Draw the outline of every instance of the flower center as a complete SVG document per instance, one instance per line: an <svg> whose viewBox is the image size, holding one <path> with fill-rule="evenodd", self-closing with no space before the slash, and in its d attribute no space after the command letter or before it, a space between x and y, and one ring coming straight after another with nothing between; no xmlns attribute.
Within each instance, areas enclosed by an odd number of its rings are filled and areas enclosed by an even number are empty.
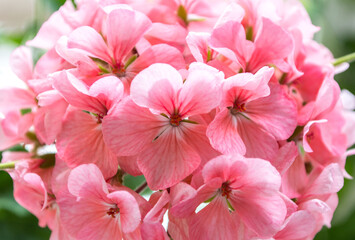
<svg viewBox="0 0 355 240"><path fill-rule="evenodd" d="M232 190L230 186L229 187L229 182L224 182L221 187L220 190L221 190L221 194L222 196L227 198L228 200L229 198L229 196Z"/></svg>
<svg viewBox="0 0 355 240"><path fill-rule="evenodd" d="M116 67L112 69L112 73L116 75L118 77L124 77L126 74L126 70L124 66L120 66Z"/></svg>
<svg viewBox="0 0 355 240"><path fill-rule="evenodd" d="M243 103L239 104L239 103L235 101L233 104L233 107L229 108L232 115L235 115L241 112L247 111L246 110L245 103Z"/></svg>
<svg viewBox="0 0 355 240"><path fill-rule="evenodd" d="M115 207L110 208L107 212L107 215L112 216L110 217L115 218L118 213L119 215L120 210L117 206Z"/></svg>
<svg viewBox="0 0 355 240"><path fill-rule="evenodd" d="M178 114L174 114L170 116L170 125L174 127L176 127L180 125L180 123L182 120L181 116Z"/></svg>

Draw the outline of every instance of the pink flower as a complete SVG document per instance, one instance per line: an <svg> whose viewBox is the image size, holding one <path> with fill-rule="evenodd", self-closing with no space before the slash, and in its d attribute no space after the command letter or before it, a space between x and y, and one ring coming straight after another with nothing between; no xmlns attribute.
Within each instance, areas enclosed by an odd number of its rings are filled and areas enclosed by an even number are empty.
<svg viewBox="0 0 355 240"><path fill-rule="evenodd" d="M236 21L228 21L221 25L216 27L213 31L209 42L211 47L216 51L222 54L239 65L244 72L250 72L255 73L261 68L266 65L273 64L285 72L287 72L289 67L287 63L283 60L292 52L293 46L293 42L290 34L267 18L262 18L261 25L253 42L247 39L246 32L242 24ZM227 32L232 34L224 34Z"/></svg>
<svg viewBox="0 0 355 240"><path fill-rule="evenodd" d="M122 99L123 95L123 84L116 77L108 76L100 79L93 84L90 88L84 83L72 75L68 72L63 71L53 76L54 78L54 86L60 93L73 107L68 110L64 119L62 128L57 140L56 146L58 151L58 155L72 168L84 163L94 163L98 165L106 178L111 177L116 174L118 166L118 161L116 156L106 145L103 139L102 130L102 122L110 109ZM85 151L82 149L88 149Z"/></svg>
<svg viewBox="0 0 355 240"><path fill-rule="evenodd" d="M307 237L311 237L314 231L316 226L315 219L312 215L312 214L307 211L303 210L302 210L295 212L285 220L285 222L282 227L282 228L278 233L274 235L273 239L278 240L293 240L306 239Z"/></svg>
<svg viewBox="0 0 355 240"><path fill-rule="evenodd" d="M66 1L64 5L57 11L53 13L49 19L45 22L43 24L40 29L35 38L27 42L28 45L33 46L38 48L49 49L53 48L60 37L64 35L67 35L71 32L76 28L82 26L91 26L100 30L101 26L101 23L104 13L99 4L95 1L76 1L77 7L76 10L72 2Z"/></svg>
<svg viewBox="0 0 355 240"><path fill-rule="evenodd" d="M201 161L199 151L205 151L210 148L205 133L206 126L190 117L200 114L209 112L219 104L221 95L219 88L220 82L223 78L223 74L214 69L203 64L196 64L190 65L189 74L185 82L177 71L172 67L166 64L154 64L141 72L132 82L131 91L131 98L127 98L124 103L117 106L104 121L103 129L105 140L116 154L120 156L126 156L138 154L138 164L139 168L145 176L149 185L153 189L161 189L174 185L190 174L198 167Z"/></svg>
<svg viewBox="0 0 355 240"><path fill-rule="evenodd" d="M133 231L140 225L141 217L138 205L134 197L126 191L116 191L109 193L107 185L103 177L101 172L97 166L93 164L84 164L72 170L68 179L68 193L63 193L58 199L58 203L61 211L60 216L63 224L68 232L76 239L88 239L93 240L114 238L115 239L122 239L125 234Z"/></svg>
<svg viewBox="0 0 355 240"><path fill-rule="evenodd" d="M33 139L28 138L26 135L33 122L34 115L31 113L26 114L22 116L19 110L17 111L12 111L5 115L5 117L3 120L0 116L0 150L4 150L17 144L23 142L28 143L32 143Z"/></svg>
<svg viewBox="0 0 355 240"><path fill-rule="evenodd" d="M281 183L281 179L279 174L276 169L272 167L270 163L261 159L250 159L237 155L233 156L221 156L214 159L207 163L202 171L204 183L192 197L183 200L172 207L171 213L177 217L186 217L193 214L188 220L190 238L195 239L239 239L239 234L237 229L243 225L255 232L260 237L265 238L273 236L281 227L284 221L286 214L286 206L278 191ZM194 215L195 209L203 202L209 203L201 210Z"/></svg>
<svg viewBox="0 0 355 240"><path fill-rule="evenodd" d="M62 129L62 122L64 118L66 111L68 107L68 104L56 90L50 90L42 93L37 96L39 108L37 110L34 119L34 126L37 137L40 141L48 145L53 143L57 138Z"/></svg>
<svg viewBox="0 0 355 240"><path fill-rule="evenodd" d="M319 164L326 166L331 163L335 162L341 164L343 169L344 167L343 157L347 148L347 138L346 134L342 132L342 129L345 124L345 120L341 110L342 106L339 98L340 90L334 79L329 75L322 83L319 89L315 101L308 104L311 106L308 114L309 118L308 123L304 126L302 143L305 151L314 164Z"/></svg>
<svg viewBox="0 0 355 240"><path fill-rule="evenodd" d="M44 227L47 225L50 229L54 229L54 222L56 218L57 206L55 200L54 195L48 192L43 181L40 176L34 173L26 173L19 178L14 178L14 197L17 202L33 214L39 219L39 226Z"/></svg>
<svg viewBox="0 0 355 240"><path fill-rule="evenodd" d="M237 153L251 157L263 157L270 160L274 157L278 148L277 140L283 140L288 138L292 133L296 126L296 107L292 100L288 98L279 85L268 83L273 73L273 69L264 67L254 75L250 73L244 73L238 74L225 80L222 85L223 99L220 107L221 111L217 114L214 120L208 125L207 134L213 147L225 154L233 154Z"/></svg>
<svg viewBox="0 0 355 240"><path fill-rule="evenodd" d="M161 44L147 47L137 47L138 43L143 39L143 35L150 29L152 23L145 15L140 12L127 9L122 5L121 8L112 10L108 15L106 21L103 22L104 28L101 34L91 27L85 26L75 29L70 35L59 40L57 47L59 54L65 59L77 67L79 76L88 76L82 79L90 85L100 76L104 74L111 74L120 78L125 86L125 90L129 93L129 86L131 81L137 73L152 64L157 62L168 63L176 67L181 68L185 67L184 61L180 52L176 49L165 44ZM131 25L135 25L134 32L131 28Z"/></svg>
<svg viewBox="0 0 355 240"><path fill-rule="evenodd" d="M164 191L165 192L156 192L150 196L150 203L154 204L153 208L144 216L140 229L142 237L142 239L161 240L168 240L169 238L165 230L162 225L163 217L169 205L170 198L168 192Z"/></svg>

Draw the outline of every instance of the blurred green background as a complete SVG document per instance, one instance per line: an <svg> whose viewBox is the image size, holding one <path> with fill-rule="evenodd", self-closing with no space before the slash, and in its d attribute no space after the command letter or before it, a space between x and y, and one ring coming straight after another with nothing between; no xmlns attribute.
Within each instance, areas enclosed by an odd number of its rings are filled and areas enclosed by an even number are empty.
<svg viewBox="0 0 355 240"><path fill-rule="evenodd" d="M350 53L355 52L355 0L302 0L303 3L311 16L313 23L322 28L320 32L316 34L316 40L320 42L330 49L336 58ZM11 49L23 44L28 40L33 38L41 25L50 15L54 11L58 9L66 0L0 0L0 49L3 53L4 48ZM13 198L12 193L12 180L6 172L0 171L0 240L30 240L49 239L50 231L46 228L39 228L37 219L16 203ZM355 240L355 181L345 180L345 186L339 193L339 205L334 216L331 229L324 228L315 239L320 240L336 239L337 240ZM349 90L355 95L355 63L353 63L347 71L338 75L335 77L341 87ZM346 170L353 176L355 176L355 157L351 157L347 159Z"/></svg>

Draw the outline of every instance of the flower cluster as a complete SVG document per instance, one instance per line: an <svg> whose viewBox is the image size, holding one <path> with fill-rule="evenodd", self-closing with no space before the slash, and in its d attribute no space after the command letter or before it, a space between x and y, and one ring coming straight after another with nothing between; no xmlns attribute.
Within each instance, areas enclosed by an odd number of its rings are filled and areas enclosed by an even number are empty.
<svg viewBox="0 0 355 240"><path fill-rule="evenodd" d="M40 227L48 226L52 231L51 239L199 239L203 240L228 239L312 239L323 225L329 226L338 201L337 193L343 186L344 177L350 178L344 168L346 157L355 152L347 149L355 143L355 115L353 111L355 98L348 94L342 106L340 88L333 78L338 69L332 65L333 57L327 49L311 39L318 28L313 26L302 4L296 1L268 0L237 0L233 1L201 0L100 0L69 0L44 23L35 38L13 52L10 62L13 70L27 85L28 89L0 89L0 110L4 116L0 121L0 150L6 150L20 143L26 152L4 151L2 165L13 178L15 199L38 218ZM126 175L144 175L148 187L155 191L147 201L139 194L142 188L135 191L124 185L121 177ZM46 49L45 53L34 65L32 48ZM162 226L164 214L169 220L167 229Z"/></svg>

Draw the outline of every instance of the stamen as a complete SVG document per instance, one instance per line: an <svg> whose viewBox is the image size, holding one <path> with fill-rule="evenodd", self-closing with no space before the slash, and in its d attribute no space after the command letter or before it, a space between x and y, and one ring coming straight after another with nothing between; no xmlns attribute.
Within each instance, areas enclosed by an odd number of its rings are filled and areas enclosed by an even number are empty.
<svg viewBox="0 0 355 240"><path fill-rule="evenodd" d="M239 104L236 100L233 104L233 107L231 108L229 108L232 115L235 115L241 112L247 111L246 110L245 103Z"/></svg>
<svg viewBox="0 0 355 240"><path fill-rule="evenodd" d="M112 73L116 75L118 77L122 77L126 76L126 69L123 67L116 67L112 69Z"/></svg>
<svg viewBox="0 0 355 240"><path fill-rule="evenodd" d="M181 116L178 114L173 114L170 118L170 125L174 127L176 127L180 125L180 123L182 120Z"/></svg>
<svg viewBox="0 0 355 240"><path fill-rule="evenodd" d="M221 193L222 196L227 198L228 200L229 198L229 196L232 190L229 185L229 182L224 182L221 187L220 189Z"/></svg>
<svg viewBox="0 0 355 240"><path fill-rule="evenodd" d="M111 208L107 211L107 215L112 216L110 217L115 218L118 213L119 215L120 210L117 206L112 208Z"/></svg>

